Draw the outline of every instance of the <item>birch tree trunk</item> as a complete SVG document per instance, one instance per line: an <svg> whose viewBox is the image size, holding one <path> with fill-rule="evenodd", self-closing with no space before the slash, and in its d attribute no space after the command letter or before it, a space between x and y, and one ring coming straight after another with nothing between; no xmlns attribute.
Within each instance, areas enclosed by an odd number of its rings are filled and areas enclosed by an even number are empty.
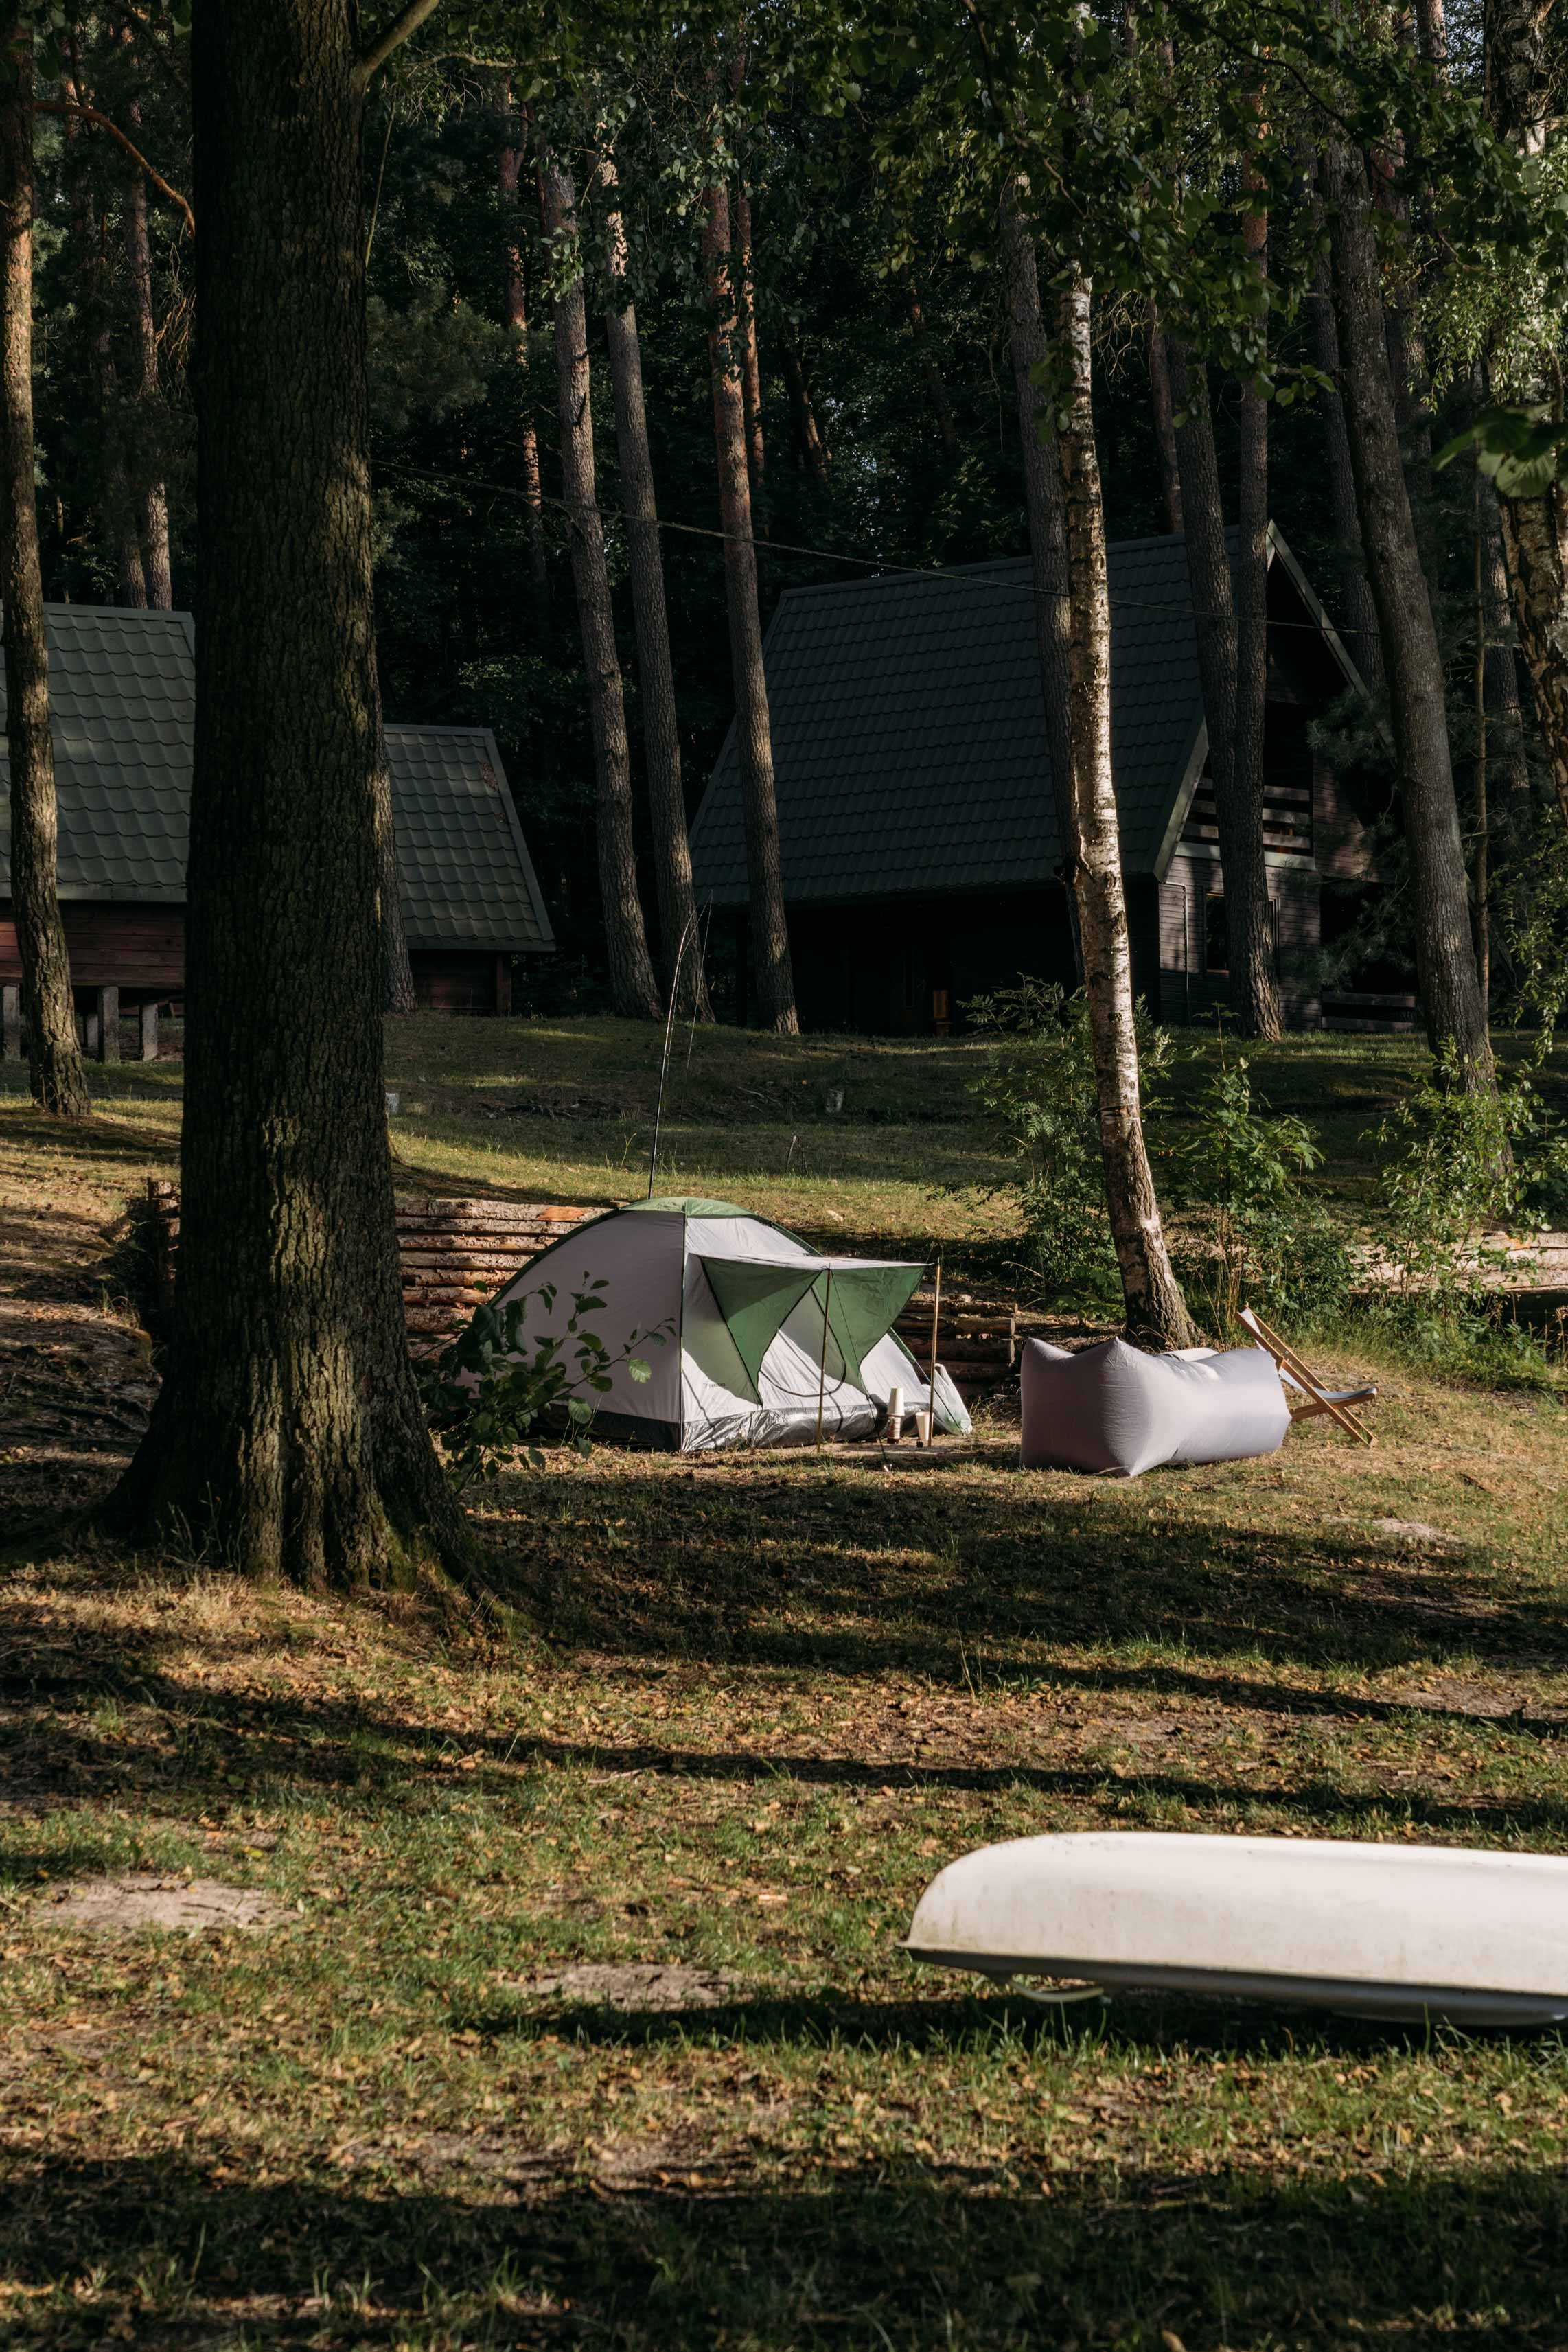
<svg viewBox="0 0 1568 2352"><path fill-rule="evenodd" d="M622 502L625 513L647 762L666 993L674 990L681 941L689 938L679 997L704 1021L712 1017L706 979L695 943L696 908L684 793L663 567L647 420L637 317L628 285L627 251L621 214L615 201L616 176L614 158L606 152L600 156L599 178L611 205L605 224L612 299L604 315L615 407Z"/></svg>
<svg viewBox="0 0 1568 2352"><path fill-rule="evenodd" d="M1486 646L1486 703L1489 723L1489 765L1496 814L1513 848L1520 848L1519 834L1529 825L1530 780L1521 704L1509 579L1498 499L1490 479L1478 469L1476 479L1482 571L1482 604Z"/></svg>
<svg viewBox="0 0 1568 2352"><path fill-rule="evenodd" d="M1374 690L1383 683L1384 667L1377 615L1367 575L1341 383L1340 349L1330 266L1326 255L1320 261L1311 301L1317 364L1334 388L1321 395L1331 511L1340 573L1340 627L1351 656L1366 684Z"/></svg>
<svg viewBox="0 0 1568 2352"><path fill-rule="evenodd" d="M1065 510L1050 394L1037 379L1048 357L1034 239L1022 210L1018 185L1010 176L1005 183L999 208L1013 369L1018 409L1031 561L1035 625L1058 834L1064 853L1060 874L1068 901L1075 967L1082 976L1083 965L1069 846L1075 836L1070 711L1070 649L1072 631L1068 603Z"/></svg>
<svg viewBox="0 0 1568 2352"><path fill-rule="evenodd" d="M11 898L17 939L32 1097L41 1110L60 1117L86 1118L91 1109L78 1047L69 964L58 896L58 827L46 628L37 534L33 408L33 40L30 14L13 0L0 11L0 596L3 605L11 841Z"/></svg>
<svg viewBox="0 0 1568 2352"><path fill-rule="evenodd" d="M658 1019L661 1009L637 887L629 750L602 521L597 507L584 292L581 268L575 266L556 303L554 326L563 477L570 548L588 689L595 765L597 862L614 1008L623 1017ZM545 164L545 228L559 263L575 246L575 191L569 174L552 158Z"/></svg>
<svg viewBox="0 0 1568 2352"><path fill-rule="evenodd" d="M1173 398L1184 419L1175 430L1182 486L1186 561L1207 732L1224 884L1232 1002L1242 1029L1248 1035L1279 1035L1279 1013L1268 900L1259 773L1244 770L1238 755L1238 639L1236 604L1221 499L1206 369L1174 341L1170 346Z"/></svg>
<svg viewBox="0 0 1568 2352"><path fill-rule="evenodd" d="M1091 289L1088 278L1075 272L1062 296L1059 329L1068 372L1068 419L1057 438L1066 517L1071 632L1069 659L1073 836L1071 845L1095 1062L1108 1212L1123 1287L1128 1338L1139 1345L1165 1349L1191 1344L1195 1335L1169 1258L1143 1135L1131 952L1110 751L1110 618L1103 505L1094 435L1091 364Z"/></svg>
<svg viewBox="0 0 1568 2352"><path fill-rule="evenodd" d="M523 149L503 139L500 158L499 183L507 220L505 304L506 320L521 388L522 410L519 446L521 482L527 515L529 575L536 617L542 627L548 611L548 576L541 467L536 424L528 387L531 368L524 243L521 229L520 191ZM503 94L503 103L510 103L510 88Z"/></svg>
<svg viewBox="0 0 1568 2352"><path fill-rule="evenodd" d="M195 378L201 540L187 926L188 983L179 1269L170 1359L148 1430L106 1516L140 1540L171 1528L236 1570L316 1587L411 1584L426 1562L466 1569L474 1556L432 1447L406 1349L385 1116L375 798L377 729L367 412L361 131L349 0L268 0L265 6L199 8L191 38L199 348Z"/></svg>
<svg viewBox="0 0 1568 2352"><path fill-rule="evenodd" d="M123 223L128 271L131 280L140 370L138 394L144 444L158 446L162 404L145 182L140 168L132 166L126 181ZM150 480L142 494L142 536L145 593L150 607L166 612L174 607L169 515L165 483L161 478ZM129 110L133 132L139 134L140 106L133 99Z"/></svg>
<svg viewBox="0 0 1568 2352"><path fill-rule="evenodd" d="M784 890L769 709L759 611L727 191L717 179L705 191L702 255L710 309L709 340L730 635L736 703L735 727L743 799L753 974L762 1025L784 1034L799 1033Z"/></svg>
<svg viewBox="0 0 1568 2352"><path fill-rule="evenodd" d="M1281 1035L1282 1019L1268 894L1264 825L1266 722L1268 660L1267 619L1268 492L1268 403L1245 383L1238 400L1238 527L1235 584L1237 631L1235 794L1230 857L1245 869L1240 941L1231 930L1229 866L1226 869L1226 919L1232 994L1243 1034L1272 1040ZM1254 209L1243 215L1243 243L1248 264L1261 279L1267 269L1267 216ZM1226 859L1225 822L1222 817L1222 863Z"/></svg>
<svg viewBox="0 0 1568 2352"><path fill-rule="evenodd" d="M1333 283L1348 436L1372 592L1377 607L1406 845L1411 865L1418 979L1428 1035L1435 1049L1452 1044L1468 1086L1489 1089L1496 1076L1470 929L1468 889L1447 736L1443 665L1402 459L1384 334L1381 282L1369 183L1363 155L1336 142L1325 155L1325 193L1331 222Z"/></svg>

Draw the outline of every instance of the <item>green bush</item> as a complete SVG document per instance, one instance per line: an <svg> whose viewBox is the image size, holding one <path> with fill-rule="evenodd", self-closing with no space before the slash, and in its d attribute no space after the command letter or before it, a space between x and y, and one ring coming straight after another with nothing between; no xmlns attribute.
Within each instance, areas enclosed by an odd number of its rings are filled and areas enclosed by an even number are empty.
<svg viewBox="0 0 1568 2352"><path fill-rule="evenodd" d="M539 1299L549 1313L560 1293L548 1282L499 1307L489 1302L479 1307L464 1330L420 1381L421 1394L432 1426L443 1439L448 1469L460 1492L476 1477L494 1477L507 1460L521 1454L534 1468L543 1465L542 1440L555 1438L586 1457L596 1400L612 1386L611 1373L623 1361L634 1381L647 1381L652 1367L631 1349L648 1343L663 1345L668 1325L634 1334L620 1356L613 1356L584 1318L605 1308L602 1278L574 1296L564 1333L544 1335L529 1351L524 1328L531 1303Z"/></svg>
<svg viewBox="0 0 1568 2352"><path fill-rule="evenodd" d="M1352 1265L1344 1236L1334 1218L1302 1189L1300 1178L1321 1163L1321 1154L1309 1127L1296 1117L1274 1115L1255 1100L1247 1061L1240 1056L1211 1070L1188 1118L1163 1153L1170 1197L1186 1214L1175 1254L1178 1273L1194 1313L1221 1339L1232 1336L1240 1309L1247 1306L1296 1323L1342 1312L1351 1292Z"/></svg>
<svg viewBox="0 0 1568 2352"><path fill-rule="evenodd" d="M1018 986L976 998L965 1009L975 1028L994 1040L985 1068L973 1086L977 1098L998 1123L1005 1147L1020 1164L1020 1175L1009 1191L1017 1198L1023 1232L1023 1261L1047 1299L1108 1307L1121 1297L1120 1280L1106 1211L1096 1087L1087 997L1047 982L1026 979ZM1171 1058L1169 1035L1139 1014L1139 1049L1145 1079L1163 1071Z"/></svg>

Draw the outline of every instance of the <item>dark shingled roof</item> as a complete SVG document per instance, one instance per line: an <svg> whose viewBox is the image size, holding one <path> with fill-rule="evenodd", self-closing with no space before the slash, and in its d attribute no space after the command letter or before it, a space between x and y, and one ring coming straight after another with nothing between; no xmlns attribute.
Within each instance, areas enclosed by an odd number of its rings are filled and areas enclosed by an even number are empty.
<svg viewBox="0 0 1568 2352"><path fill-rule="evenodd" d="M785 895L793 901L1033 887L1049 880L1061 863L1036 644L1030 564L1021 558L921 577L894 576L785 591L768 632L765 649ZM1112 752L1127 871L1155 871L1204 721L1184 540L1167 535L1114 544L1109 551L1112 616ZM691 831L698 895L732 905L747 898L741 779L731 729Z"/></svg>
<svg viewBox="0 0 1568 2352"><path fill-rule="evenodd" d="M194 637L190 615L85 605L47 606L51 707L59 816L59 887L62 899L184 903L195 704ZM550 923L491 733L481 727L386 728L402 896L409 946L543 950L554 945ZM0 897L10 891L9 793L0 803ZM5 742L0 731L0 776L9 784ZM5 705L0 676L0 730Z"/></svg>

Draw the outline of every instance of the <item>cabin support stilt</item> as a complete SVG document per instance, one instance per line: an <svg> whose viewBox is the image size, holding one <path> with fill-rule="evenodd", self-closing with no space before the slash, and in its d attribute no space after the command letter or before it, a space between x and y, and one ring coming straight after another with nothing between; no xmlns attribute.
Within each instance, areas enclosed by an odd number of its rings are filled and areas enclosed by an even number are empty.
<svg viewBox="0 0 1568 2352"><path fill-rule="evenodd" d="M118 985L100 987L97 992L98 1058L104 1063L118 1063L121 1058L120 1017L120 991Z"/></svg>
<svg viewBox="0 0 1568 2352"><path fill-rule="evenodd" d="M156 1000L143 1000L140 1008L140 1045L141 1059L144 1062L157 1061L159 1050L159 1007Z"/></svg>
<svg viewBox="0 0 1568 2352"><path fill-rule="evenodd" d="M0 991L0 1060L20 1060L23 1056L20 987L18 983L6 982Z"/></svg>

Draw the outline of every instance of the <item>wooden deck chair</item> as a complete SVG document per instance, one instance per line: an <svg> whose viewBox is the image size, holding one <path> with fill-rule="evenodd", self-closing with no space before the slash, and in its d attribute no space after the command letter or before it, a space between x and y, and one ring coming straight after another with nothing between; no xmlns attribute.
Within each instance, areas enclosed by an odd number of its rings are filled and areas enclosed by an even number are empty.
<svg viewBox="0 0 1568 2352"><path fill-rule="evenodd" d="M1339 1391L1326 1389L1289 1346L1269 1328L1254 1311L1247 1307L1237 1317L1240 1323L1273 1358L1284 1383L1304 1400L1299 1404L1291 1403L1292 1420L1328 1414L1353 1438L1371 1447L1376 1439L1349 1408L1373 1400L1378 1392L1373 1383Z"/></svg>

